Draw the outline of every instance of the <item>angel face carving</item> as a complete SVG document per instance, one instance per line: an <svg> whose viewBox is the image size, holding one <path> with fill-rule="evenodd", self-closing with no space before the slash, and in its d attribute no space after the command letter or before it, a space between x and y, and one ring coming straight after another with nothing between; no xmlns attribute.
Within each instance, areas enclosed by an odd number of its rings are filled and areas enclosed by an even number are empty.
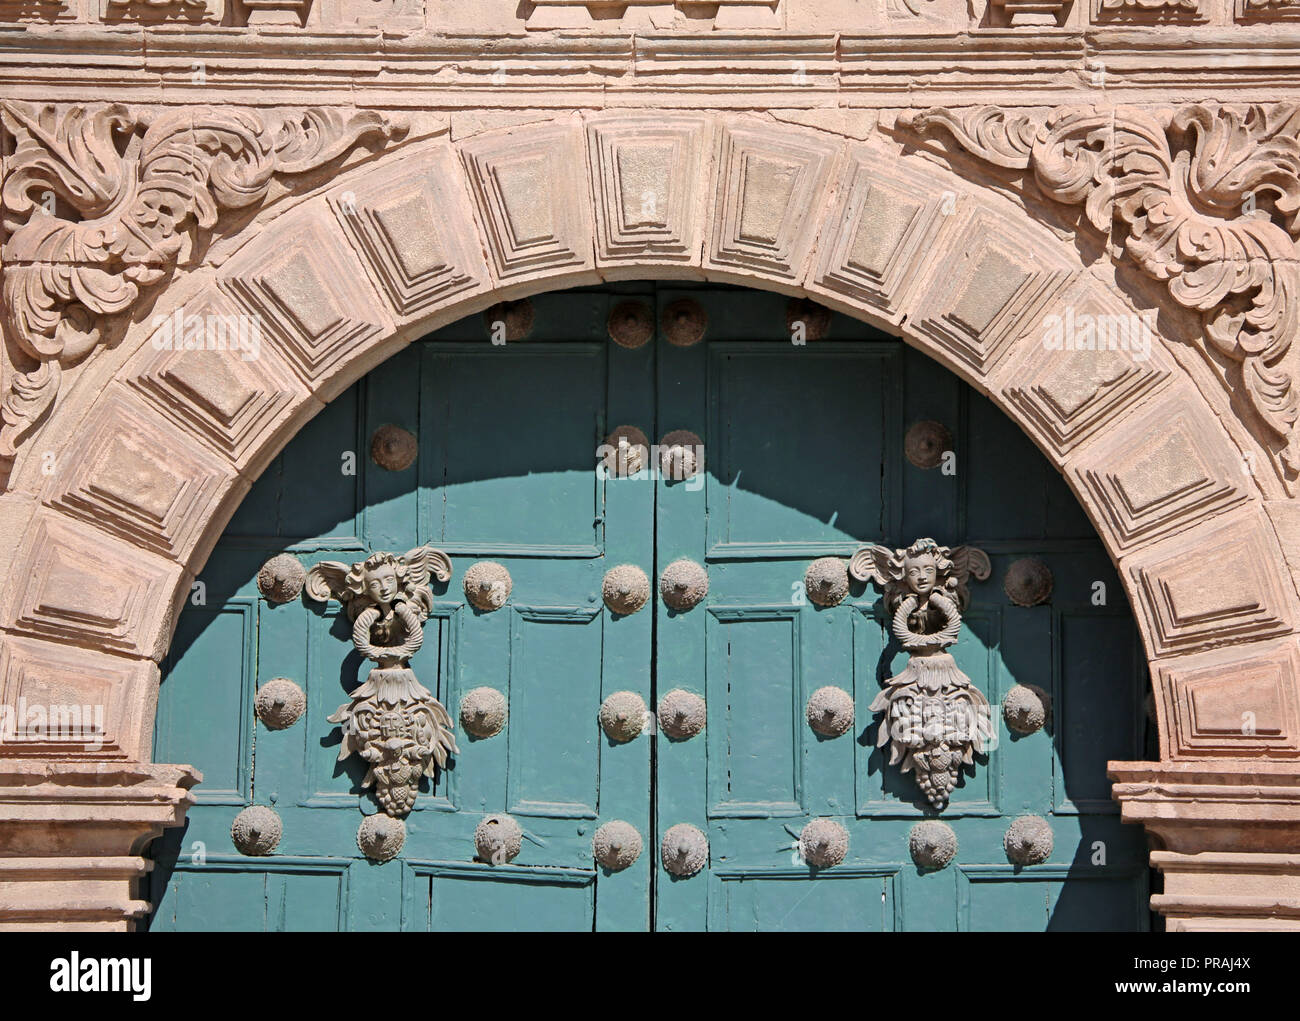
<svg viewBox="0 0 1300 1021"><path fill-rule="evenodd" d="M307 573L306 592L320 602L332 597L344 603L353 622L352 641L357 650L377 664L347 702L327 719L344 727L339 760L356 753L370 765L361 787L375 789L376 799L388 815L402 819L415 804L421 776L434 776L436 768L445 768L449 755L458 752L448 711L417 679L409 667L410 658L422 647L424 622L434 606L430 580L449 581L452 571L447 555L426 545L400 556L381 551L351 566L331 560L316 565Z"/></svg>
<svg viewBox="0 0 1300 1021"><path fill-rule="evenodd" d="M988 702L945 650L958 641L962 612L969 603L969 578L984 580L992 570L987 555L972 547L947 548L928 538L918 540L906 549L893 550L880 546L864 546L851 558L849 571L857 580L875 582L884 592L886 604L892 615L891 632L910 657L904 670L889 680L869 708L884 715L879 726L877 746L890 746L890 765L902 764L902 772L915 771L920 788L932 805L941 811L955 787L963 765L969 765L993 732Z"/></svg>

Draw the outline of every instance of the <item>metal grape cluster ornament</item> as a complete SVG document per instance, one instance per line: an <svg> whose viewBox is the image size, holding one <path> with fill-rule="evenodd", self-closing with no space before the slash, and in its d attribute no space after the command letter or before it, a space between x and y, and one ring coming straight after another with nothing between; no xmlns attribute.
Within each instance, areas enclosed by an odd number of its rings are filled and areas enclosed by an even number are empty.
<svg viewBox="0 0 1300 1021"><path fill-rule="evenodd" d="M962 612L969 603L968 579L987 579L991 562L983 551L965 546L949 549L926 537L899 551L876 545L862 547L852 557L848 570L858 581L873 581L882 589L891 618L891 632L910 656L903 670L888 680L869 708L885 714L879 726L877 747L890 746L890 766L902 762L902 772L915 771L918 784L929 802L939 811L946 807L964 764L968 766L993 734L988 700L959 668L947 649L958 641Z"/></svg>
<svg viewBox="0 0 1300 1021"><path fill-rule="evenodd" d="M446 582L452 575L451 562L444 552L423 545L400 556L382 551L350 566L333 560L319 563L308 571L305 589L311 598L323 602L332 597L344 603L353 624L352 643L363 656L377 664L344 704L328 720L342 725L343 737L338 760L357 753L370 765L361 787L374 788L376 800L386 814L399 820L411 812L418 795L420 778L446 766L450 754L458 753L449 712L417 679L408 662L423 644L423 625L432 609L431 577Z"/></svg>

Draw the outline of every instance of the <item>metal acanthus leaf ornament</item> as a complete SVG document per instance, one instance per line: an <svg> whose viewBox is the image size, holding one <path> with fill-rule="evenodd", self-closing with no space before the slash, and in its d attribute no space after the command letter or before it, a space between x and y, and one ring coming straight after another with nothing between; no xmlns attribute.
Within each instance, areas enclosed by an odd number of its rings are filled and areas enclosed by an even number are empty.
<svg viewBox="0 0 1300 1021"><path fill-rule="evenodd" d="M870 706L871 711L885 713L879 725L877 746L890 748L890 765L902 764L902 772L914 771L923 794L936 809L944 809L965 765L971 765L993 734L989 703L946 650L958 640L962 611L969 602L968 579L987 579L992 568L986 554L972 547L947 548L928 538L918 540L906 549L893 550L880 546L864 546L854 554L848 570L858 581L873 581L883 590L891 618L891 633L910 657L902 672L890 678Z"/></svg>
<svg viewBox="0 0 1300 1021"><path fill-rule="evenodd" d="M387 815L401 819L413 809L422 776L434 776L436 768L446 768L449 755L458 753L450 713L417 679L408 662L423 644L423 625L432 608L431 578L445 583L452 576L451 562L445 553L425 545L400 556L382 551L350 566L336 561L319 562L307 573L306 592L320 602L332 597L343 602L353 623L352 642L360 653L377 664L345 703L328 720L342 725L343 735L338 760L357 753L370 765L361 787L374 788L376 800Z"/></svg>

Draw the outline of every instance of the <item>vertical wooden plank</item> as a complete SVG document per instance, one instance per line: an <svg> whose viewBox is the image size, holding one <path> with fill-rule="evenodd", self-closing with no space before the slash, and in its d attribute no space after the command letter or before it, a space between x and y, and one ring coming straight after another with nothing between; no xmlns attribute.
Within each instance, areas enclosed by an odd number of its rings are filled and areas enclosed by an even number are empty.
<svg viewBox="0 0 1300 1021"><path fill-rule="evenodd" d="M649 714L639 738L620 744L601 737L600 812L598 824L618 819L632 824L642 837L643 853L629 869L614 873L599 867L596 888L597 930L645 931L651 922L651 879L658 857L651 820L651 764L657 729L653 714L652 647L655 606L655 484L645 473L639 477L606 479L604 483L604 556L600 564L602 572L626 563L644 570L651 585L651 597L641 611L620 617L605 608L601 699L620 691L635 691L647 705ZM655 346L652 340L634 350L609 342L606 435L621 425L633 425L652 437L656 425L654 376ZM604 306L608 311L619 298L609 297Z"/></svg>

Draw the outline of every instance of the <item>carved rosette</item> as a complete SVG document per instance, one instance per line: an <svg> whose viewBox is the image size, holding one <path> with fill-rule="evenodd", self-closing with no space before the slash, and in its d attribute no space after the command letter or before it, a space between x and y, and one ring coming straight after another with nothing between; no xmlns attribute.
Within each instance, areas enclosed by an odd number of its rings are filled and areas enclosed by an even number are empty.
<svg viewBox="0 0 1300 1021"><path fill-rule="evenodd" d="M333 560L318 563L307 573L306 590L309 597L322 602L332 597L344 603L353 623L352 640L357 651L378 664L329 720L342 725L343 735L338 760L357 754L370 765L361 787L374 788L376 800L387 815L401 819L413 809L422 776L434 777L436 768L445 768L449 756L458 752L448 711L416 678L408 663L423 644L423 624L432 608L431 578L445 583L452 575L450 559L442 552L425 545L400 556L380 552L350 566Z"/></svg>
<svg viewBox="0 0 1300 1021"><path fill-rule="evenodd" d="M944 127L967 152L1001 168L1031 171L1041 191L1053 200L1083 207L1088 222L1098 231L1121 242L1123 250L1148 277L1163 283L1176 303L1200 315L1207 350L1235 365L1223 381L1240 396L1255 431L1274 453L1280 476L1291 483L1300 472L1300 403L1294 383L1296 368L1292 343L1299 320L1300 265L1294 243L1300 235L1300 106L1289 103L1238 108L1207 104L1187 105L1164 119L1134 107L1063 106L1045 116L1007 112L994 106L955 111L938 108L904 114L899 123L922 133Z"/></svg>
<svg viewBox="0 0 1300 1021"><path fill-rule="evenodd" d="M63 370L120 337L145 291L167 281L178 266L196 264L227 212L253 208L263 201L276 177L299 175L340 158L364 141L384 143L405 133L405 127L375 112L344 113L323 107L281 114L216 106L170 108L144 115L123 105L73 106L66 110L11 101L0 104L0 122L14 143L0 197L6 241L2 249L4 306L16 366L0 408L0 461L12 461L18 444L47 416L58 394Z"/></svg>
<svg viewBox="0 0 1300 1021"><path fill-rule="evenodd" d="M946 649L958 641L962 612L969 602L968 580L988 578L992 567L986 554L972 547L945 548L931 539L920 539L904 550L869 545L856 551L848 569L858 581L872 581L883 590L894 638L910 657L902 672L888 680L869 708L883 714L878 731L877 747L890 747L890 766L901 763L903 772L914 771L921 791L936 809L944 809L965 765L970 765L994 734L988 701L956 664Z"/></svg>

